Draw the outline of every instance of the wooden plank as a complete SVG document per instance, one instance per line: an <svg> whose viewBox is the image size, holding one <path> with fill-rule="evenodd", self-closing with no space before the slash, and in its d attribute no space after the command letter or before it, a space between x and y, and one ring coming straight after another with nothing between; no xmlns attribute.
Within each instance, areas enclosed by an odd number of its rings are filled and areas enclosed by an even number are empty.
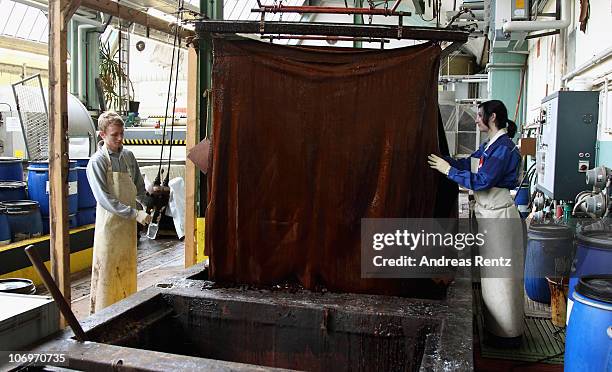
<svg viewBox="0 0 612 372"><path fill-rule="evenodd" d="M185 267L189 267L195 264L197 255L196 237L196 191L198 184L198 170L190 159L186 159L185 168L185 214L185 236L184 240L185 244ZM187 117L186 140L186 154L198 143L198 126L197 122L198 112L197 106L198 82L198 62L196 50L192 46L188 48L188 57L187 80L188 84L187 99Z"/></svg>
<svg viewBox="0 0 612 372"><path fill-rule="evenodd" d="M50 195L50 252L51 272L55 281L67 302L71 303L70 272L68 210L67 198L68 192L68 140L66 134L68 130L67 95L67 28L63 10L71 7L71 0L50 0L49 5L49 105L49 167L50 179L49 183ZM66 324L61 319L61 325Z"/></svg>
<svg viewBox="0 0 612 372"><path fill-rule="evenodd" d="M151 16L146 13L137 10L120 4L114 1L108 0L81 0L81 6L107 14L157 30L170 34L174 34L174 25L159 18ZM181 27L180 34L181 38L191 37L195 37L195 32Z"/></svg>

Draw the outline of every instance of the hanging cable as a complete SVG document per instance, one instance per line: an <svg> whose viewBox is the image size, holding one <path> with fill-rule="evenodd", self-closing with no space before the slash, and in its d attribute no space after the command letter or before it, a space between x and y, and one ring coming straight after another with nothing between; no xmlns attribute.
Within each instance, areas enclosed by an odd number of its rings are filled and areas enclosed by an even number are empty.
<svg viewBox="0 0 612 372"><path fill-rule="evenodd" d="M170 70L170 76L169 80L167 98L165 110L164 123L162 131L162 142L160 155L159 160L158 170L155 181L154 180L154 185L161 185L161 174L163 157L165 141L166 127L167 127L168 111L170 98L172 83L172 79L177 40L178 38L179 25L177 24L175 28L173 44L172 52L172 56ZM180 12L180 0L178 6Z"/></svg>
<svg viewBox="0 0 612 372"><path fill-rule="evenodd" d="M175 80L173 100L171 134L170 139L168 161L168 166L163 185L168 187L171 162L173 143L173 139L175 119L176 113L177 91L179 71L180 51L180 45L181 41L179 36L177 40L177 56L176 63ZM182 12L183 11L179 11L179 17L177 26L182 23ZM183 6L184 0L179 0L179 6L181 10Z"/></svg>

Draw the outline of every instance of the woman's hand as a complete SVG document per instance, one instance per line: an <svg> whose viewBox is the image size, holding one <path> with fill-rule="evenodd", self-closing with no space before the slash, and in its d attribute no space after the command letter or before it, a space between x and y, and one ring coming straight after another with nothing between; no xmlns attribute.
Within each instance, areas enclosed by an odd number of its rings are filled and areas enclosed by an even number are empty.
<svg viewBox="0 0 612 372"><path fill-rule="evenodd" d="M428 155L428 162L430 167L437 170L443 174L447 176L449 172L451 167L449 163L445 160L433 154Z"/></svg>

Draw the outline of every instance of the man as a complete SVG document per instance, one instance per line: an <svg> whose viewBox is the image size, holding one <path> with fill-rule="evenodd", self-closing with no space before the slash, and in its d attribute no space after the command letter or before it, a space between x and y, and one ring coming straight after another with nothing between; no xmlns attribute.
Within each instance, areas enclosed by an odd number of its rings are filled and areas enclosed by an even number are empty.
<svg viewBox="0 0 612 372"><path fill-rule="evenodd" d="M144 204L146 193L142 176L137 162L133 153L123 147L124 123L121 117L114 112L105 112L98 118L98 128L103 141L99 143L98 150L89 161L87 168L87 177L97 203L92 269L90 300L90 314L98 311L136 292L137 268L137 231L136 222L146 225L151 222L151 217L137 205L136 200Z"/></svg>

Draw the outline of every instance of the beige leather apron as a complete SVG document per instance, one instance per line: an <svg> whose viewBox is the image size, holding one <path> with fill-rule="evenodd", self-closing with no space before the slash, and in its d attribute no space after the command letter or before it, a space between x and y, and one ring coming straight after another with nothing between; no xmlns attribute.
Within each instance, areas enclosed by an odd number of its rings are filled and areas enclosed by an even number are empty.
<svg viewBox="0 0 612 372"><path fill-rule="evenodd" d="M494 187L490 189L481 191L474 191L475 203L475 213L478 223L479 232L486 232L485 244L480 249L480 255L484 258L495 259L501 257L512 258L512 268L494 267L480 267L481 277L482 294L485 310L485 323L487 331L499 337L518 337L523 333L524 303L523 289L524 259L524 236L523 223L508 189ZM478 172L476 163L476 170L472 165L472 173Z"/></svg>
<svg viewBox="0 0 612 372"><path fill-rule="evenodd" d="M96 312L136 292L137 286L137 237L136 220L123 218L108 211L98 204L96 208L96 217L93 254L90 300L90 313ZM107 185L112 196L124 204L135 208L137 191L136 187L129 173L111 171L113 166L109 166L106 172ZM110 163L110 158L107 148L103 145L102 150Z"/></svg>

